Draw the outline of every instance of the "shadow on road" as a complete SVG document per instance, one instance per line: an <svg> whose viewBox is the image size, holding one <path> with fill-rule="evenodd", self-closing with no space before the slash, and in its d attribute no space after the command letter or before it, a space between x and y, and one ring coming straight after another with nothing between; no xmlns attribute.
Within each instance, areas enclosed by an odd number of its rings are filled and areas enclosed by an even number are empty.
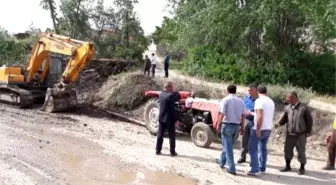
<svg viewBox="0 0 336 185"><path fill-rule="evenodd" d="M268 154L273 156L284 157L284 154L282 153L270 152L269 150ZM324 162L327 161L325 159L321 159L312 157L308 157L307 155L307 159L310 160L312 160Z"/></svg>
<svg viewBox="0 0 336 185"><path fill-rule="evenodd" d="M300 185L306 184L313 185L330 185L335 184L336 177L335 174L325 173L327 172L314 171L306 170L306 174L301 176L300 177L297 173L298 169L294 168L293 167L291 172L282 172L279 176L278 174L266 173L266 174L259 177L260 179L268 181L275 182L283 184ZM284 167L280 166L270 165L268 163L267 167L274 169L279 170ZM294 176L289 176L289 174L294 174ZM255 177L250 177L253 178Z"/></svg>
<svg viewBox="0 0 336 185"><path fill-rule="evenodd" d="M263 181L267 181L279 183L283 184L300 185L305 185L303 184L310 185L331 185L335 184L335 179L326 179L320 176L319 178L307 178L303 176L291 176L281 175L271 174L267 174L259 178L263 180ZM312 172L310 173L314 173L316 172ZM306 172L309 173L311 172Z"/></svg>

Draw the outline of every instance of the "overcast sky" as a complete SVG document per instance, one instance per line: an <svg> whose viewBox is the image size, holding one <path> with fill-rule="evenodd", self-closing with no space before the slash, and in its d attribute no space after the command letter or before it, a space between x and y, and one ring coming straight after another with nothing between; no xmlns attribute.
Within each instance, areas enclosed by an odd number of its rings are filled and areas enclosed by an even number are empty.
<svg viewBox="0 0 336 185"><path fill-rule="evenodd" d="M52 28L52 23L49 11L43 10L41 6L39 6L41 0L2 0L0 8L0 26L6 29L11 33L23 32L27 30L32 23L34 27L39 28L43 31L47 28ZM135 10L138 14L141 21L141 24L147 35L155 30L155 26L160 26L164 16L169 16L169 14L163 10L168 1L164 0L139 0L139 4L136 5ZM104 0L107 2L112 0Z"/></svg>

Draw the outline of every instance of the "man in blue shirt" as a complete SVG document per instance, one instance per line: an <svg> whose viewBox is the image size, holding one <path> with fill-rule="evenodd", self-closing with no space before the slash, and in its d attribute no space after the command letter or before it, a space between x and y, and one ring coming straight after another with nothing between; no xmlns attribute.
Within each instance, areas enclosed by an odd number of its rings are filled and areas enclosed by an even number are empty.
<svg viewBox="0 0 336 185"><path fill-rule="evenodd" d="M168 78L168 71L169 65L170 57L167 52L165 52L164 65L165 77Z"/></svg>
<svg viewBox="0 0 336 185"><path fill-rule="evenodd" d="M247 162L246 161L246 155L248 152L248 146L250 135L250 131L251 129L254 125L254 116L252 115L247 115L245 121L245 131L242 138L242 147L241 156L239 160L236 162L241 163ZM254 109L255 101L258 97L257 89L257 85L253 84L248 85L248 89L249 95L245 96L243 99L245 107L245 110L248 111L254 112Z"/></svg>

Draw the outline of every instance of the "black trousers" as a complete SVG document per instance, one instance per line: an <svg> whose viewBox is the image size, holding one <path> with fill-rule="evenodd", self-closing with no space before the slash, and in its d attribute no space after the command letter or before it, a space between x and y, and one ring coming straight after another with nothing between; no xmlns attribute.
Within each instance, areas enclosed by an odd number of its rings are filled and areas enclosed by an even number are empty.
<svg viewBox="0 0 336 185"><path fill-rule="evenodd" d="M164 64L165 77L168 77L169 75L168 71L169 67L169 64Z"/></svg>
<svg viewBox="0 0 336 185"><path fill-rule="evenodd" d="M306 156L306 135L304 134L296 135L292 135L288 133L287 133L286 137L284 150L285 156L285 160L291 161L294 155L293 151L294 147L296 148L298 155L298 161L302 164L306 164L307 161Z"/></svg>
<svg viewBox="0 0 336 185"><path fill-rule="evenodd" d="M250 135L251 129L254 125L254 121L252 120L250 120L246 119L245 122L245 126L244 133L242 137L242 146L241 157L242 159L246 159L246 155L248 152L248 148L249 144L248 146Z"/></svg>
<svg viewBox="0 0 336 185"><path fill-rule="evenodd" d="M144 75L148 74L149 76L150 74L150 67L148 68L144 68Z"/></svg>
<svg viewBox="0 0 336 185"><path fill-rule="evenodd" d="M152 73L152 77L156 76L155 75L156 64L151 64Z"/></svg>
<svg viewBox="0 0 336 185"><path fill-rule="evenodd" d="M170 153L175 153L176 134L175 131L175 123L169 123L159 122L159 127L157 136L156 151L156 152L160 152L162 149L163 142L164 136L165 131L167 130L169 135Z"/></svg>

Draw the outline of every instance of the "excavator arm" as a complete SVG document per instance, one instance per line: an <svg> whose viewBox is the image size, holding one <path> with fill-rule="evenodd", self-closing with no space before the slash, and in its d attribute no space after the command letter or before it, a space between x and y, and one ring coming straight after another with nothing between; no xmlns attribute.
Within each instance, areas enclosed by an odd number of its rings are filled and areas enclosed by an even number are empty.
<svg viewBox="0 0 336 185"><path fill-rule="evenodd" d="M38 73L43 61L46 61L43 71L39 75L40 82L43 83L46 77L50 62L50 52L66 55L71 57L70 58L59 82L55 84L53 88L48 88L46 94L44 104L41 109L48 112L54 112L67 110L75 108L77 104L77 98L75 89L73 88L73 84L77 81L80 73L88 64L92 60L94 53L94 44L91 42L86 42L73 39L63 36L49 33L45 33L40 36L33 49L30 57L27 63L26 76L26 81L29 85L34 82L34 76Z"/></svg>
<svg viewBox="0 0 336 185"><path fill-rule="evenodd" d="M44 60L46 61L44 69L40 77L40 82L43 83L46 77L50 62L49 54L52 52L69 56L72 56L66 67L62 75L60 83L65 84L70 84L76 82L80 73L87 65L92 59L94 54L94 47L93 43L76 40L69 37L67 37L50 33L45 33L40 36L38 40L35 44L32 51L31 55L28 60L27 65L27 83L32 83L34 76L38 71L42 64Z"/></svg>

